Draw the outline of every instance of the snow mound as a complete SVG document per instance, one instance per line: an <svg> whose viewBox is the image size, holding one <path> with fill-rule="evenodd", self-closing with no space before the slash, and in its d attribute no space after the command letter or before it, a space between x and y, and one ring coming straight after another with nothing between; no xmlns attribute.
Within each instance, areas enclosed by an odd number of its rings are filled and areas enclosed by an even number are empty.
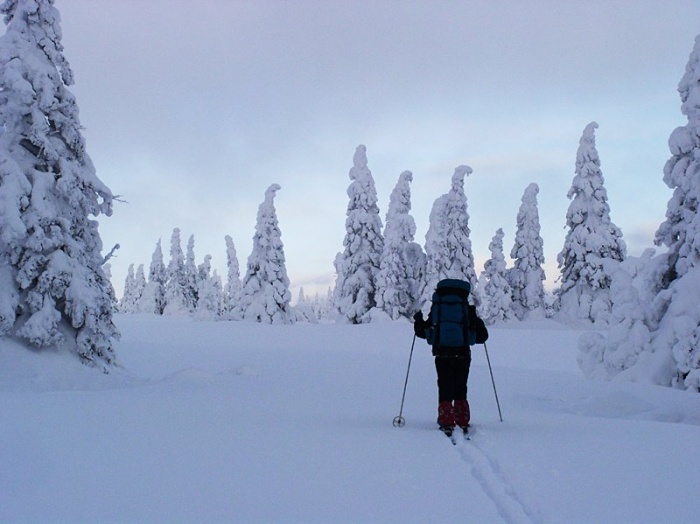
<svg viewBox="0 0 700 524"><path fill-rule="evenodd" d="M35 349L17 341L0 337L0 391L93 391L138 386L146 382L134 376L127 370L118 366L110 368L109 373L103 373L96 369L82 364L75 354L65 351L59 351L52 349Z"/></svg>

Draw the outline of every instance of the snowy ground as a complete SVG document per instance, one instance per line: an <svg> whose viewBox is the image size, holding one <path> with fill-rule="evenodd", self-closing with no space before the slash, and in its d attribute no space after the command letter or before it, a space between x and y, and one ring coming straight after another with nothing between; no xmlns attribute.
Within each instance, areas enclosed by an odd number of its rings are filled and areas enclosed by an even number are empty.
<svg viewBox="0 0 700 524"><path fill-rule="evenodd" d="M107 376L85 367L66 354L37 354L0 339L0 522L580 522L697 522L700 509L697 493L700 464L700 398L695 394L640 384L584 381L575 363L577 333L550 321L492 328L488 345L505 421L500 423L482 346L476 347L469 386L474 426L473 440L453 446L435 427L436 393L433 361L423 340L416 342L404 410L406 427L394 428L391 420L398 414L412 337L411 325L403 322L355 326L318 325L268 326L237 322L212 323L150 316L120 316L116 319L124 337L117 348L122 367Z"/></svg>

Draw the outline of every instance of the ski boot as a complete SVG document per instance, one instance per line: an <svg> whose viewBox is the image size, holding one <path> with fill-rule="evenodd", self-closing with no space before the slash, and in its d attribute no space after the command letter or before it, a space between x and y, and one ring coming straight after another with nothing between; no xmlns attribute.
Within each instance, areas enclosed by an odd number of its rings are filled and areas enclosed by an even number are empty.
<svg viewBox="0 0 700 524"><path fill-rule="evenodd" d="M447 436L451 436L454 430L455 424L455 412L451 401L442 401L438 407L438 417L437 422L440 430L444 432Z"/></svg>
<svg viewBox="0 0 700 524"><path fill-rule="evenodd" d="M470 407L468 401L465 399L461 400L456 400L454 404L454 420L456 425L460 426L462 430L466 433L468 429L470 420Z"/></svg>

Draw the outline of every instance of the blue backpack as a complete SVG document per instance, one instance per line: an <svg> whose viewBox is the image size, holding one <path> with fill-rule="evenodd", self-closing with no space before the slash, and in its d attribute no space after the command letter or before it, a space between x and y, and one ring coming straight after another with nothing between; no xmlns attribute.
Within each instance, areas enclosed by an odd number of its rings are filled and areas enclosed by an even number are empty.
<svg viewBox="0 0 700 524"><path fill-rule="evenodd" d="M444 279L437 283L436 290L432 297L432 303L430 313L431 325L426 330L426 341L435 348L463 348L476 344L476 331L470 329L469 322L469 307L468 298L471 288L468 282L455 279Z"/></svg>

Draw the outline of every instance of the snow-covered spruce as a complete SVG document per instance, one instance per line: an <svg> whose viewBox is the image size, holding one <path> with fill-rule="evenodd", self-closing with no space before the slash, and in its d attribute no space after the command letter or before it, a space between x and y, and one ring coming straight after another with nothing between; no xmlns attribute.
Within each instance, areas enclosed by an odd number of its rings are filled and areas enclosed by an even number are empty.
<svg viewBox="0 0 700 524"><path fill-rule="evenodd" d="M374 180L368 166L366 147L360 144L356 149L353 159L353 166L348 173L352 181L347 190L349 200L346 216L346 234L343 242L344 251L336 256L335 265L337 277L335 295L335 306L339 315L339 320L354 324L366 323L371 320L370 312L376 305L376 284L384 243Z"/></svg>
<svg viewBox="0 0 700 524"><path fill-rule="evenodd" d="M300 322L304 322L316 324L322 322L335 322L337 318L334 312L333 296L333 291L330 287L326 294L322 296L316 293L313 298L307 296L304 291L304 287L300 287L299 293L297 301L293 308L295 319Z"/></svg>
<svg viewBox="0 0 700 524"><path fill-rule="evenodd" d="M625 259L626 249L621 230L611 221L610 210L598 153L595 144L595 130L599 125L592 121L584 130L577 153L575 176L567 196L572 200L567 212L567 225L569 229L562 249L557 258L561 272L561 286L556 291L557 299L555 305L559 317L566 320L579 320L607 322L611 308L610 289L612 274L616 269L616 264Z"/></svg>
<svg viewBox="0 0 700 524"><path fill-rule="evenodd" d="M623 266L627 274L619 270L613 277L613 304L620 304L614 311L614 319L621 327L600 337L583 337L579 343L581 367L589 375L615 376L639 382L648 382L700 391L700 309L696 306L700 291L700 218L697 211L700 203L700 36L698 36L678 88L682 103L681 110L688 120L686 125L675 129L670 135L669 146L672 156L665 165L663 181L674 191L667 204L666 219L657 230L655 242L667 248L667 252L652 258L650 254L636 266L636 273L629 267Z"/></svg>
<svg viewBox="0 0 700 524"><path fill-rule="evenodd" d="M136 270L134 280L134 294L136 298L134 305L135 312L138 312L138 304L142 296L146 286L147 282L145 276L144 268L143 264L139 264Z"/></svg>
<svg viewBox="0 0 700 524"><path fill-rule="evenodd" d="M329 287L327 290L325 297L320 296L316 293L312 306L318 319L324 321L330 321L335 320L334 299L334 293L333 289Z"/></svg>
<svg viewBox="0 0 700 524"><path fill-rule="evenodd" d="M425 252L426 256L426 276L421 294L421 308L428 304L438 282L446 278L454 278L468 281L475 288L477 282L468 223L467 200L464 190L464 178L473 172L469 166L458 166L452 176L450 191L436 199L431 210L429 228L426 234ZM478 303L478 295L474 288L471 297Z"/></svg>
<svg viewBox="0 0 700 524"><path fill-rule="evenodd" d="M420 245L414 242L416 227L414 219L410 214L411 206L410 184L414 178L410 171L404 171L399 177L397 184L391 194L384 233L384 246L377 281L377 292L376 297L377 307L382 310L393 320L403 317L410 317L417 311L420 288L425 269L425 256Z"/></svg>
<svg viewBox="0 0 700 524"><path fill-rule="evenodd" d="M188 241L185 262L185 301L187 309L191 314L196 310L198 298L198 269L195 260L194 247L195 243L194 239L194 235L190 235Z"/></svg>
<svg viewBox="0 0 700 524"><path fill-rule="evenodd" d="M167 269L167 282L165 288L165 303L163 313L170 315L186 315L190 313L187 297L188 279L184 255L181 245L180 228L174 228L171 239L170 260Z"/></svg>
<svg viewBox="0 0 700 524"><path fill-rule="evenodd" d="M167 278L167 270L164 264L163 255L161 245L161 240L159 239L154 250L149 270L149 276L138 304L138 312L143 313L163 314L165 307L165 301Z"/></svg>
<svg viewBox="0 0 700 524"><path fill-rule="evenodd" d="M119 312L131 314L138 312L138 305L144 291L146 284L143 265L140 263L135 273L134 270L134 265L130 263L125 281L124 292L121 300L119 304Z"/></svg>
<svg viewBox="0 0 700 524"><path fill-rule="evenodd" d="M687 124L674 130L669 139L669 147L673 156L667 162L664 168L664 182L675 191L667 205L666 220L661 225L656 235L656 243L668 247L668 265L661 285L668 289L659 294L656 310L658 314L659 332L655 338L654 345L657 351L672 353L675 366L675 375L672 380L680 386L700 391L700 310L697 306L700 284L700 217L698 211L700 204L700 36L698 36L678 88L682 103L681 110L688 120Z"/></svg>
<svg viewBox="0 0 700 524"><path fill-rule="evenodd" d="M517 226L515 240L510 256L514 261L513 266L508 273L508 279L512 289L512 306L516 316L519 320L545 318L545 294L544 287L545 273L543 267L544 261L543 240L540 234L540 227L537 197L539 190L538 184L532 183L525 189L516 221Z"/></svg>
<svg viewBox="0 0 700 524"><path fill-rule="evenodd" d="M111 284L103 271L102 243L94 216L112 214L113 194L97 177L82 136L76 100L67 87L73 84L73 74L63 54L60 16L52 0L7 0L0 5L8 29L0 39L0 112L4 129L0 137L0 336L15 336L37 347L60 346L76 352L84 363L108 365L114 361L113 342L120 336L112 320Z"/></svg>
<svg viewBox="0 0 700 524"><path fill-rule="evenodd" d="M235 320L236 305L239 303L241 294L241 285L239 264L234 243L230 235L225 236L226 249L227 271L227 279L223 291L223 295L222 316L226 319Z"/></svg>
<svg viewBox="0 0 700 524"><path fill-rule="evenodd" d="M649 306L653 299L653 294L649 293L650 269L657 265L652 259L655 250L649 249L640 257L628 257L618 265L611 282L610 295L613 304L609 320L609 331L604 334L597 332L585 333L579 341L578 363L584 374L589 378L610 379L634 366L641 355L650 351L651 335L646 323Z"/></svg>
<svg viewBox="0 0 700 524"><path fill-rule="evenodd" d="M293 308L295 320L299 322L318 323L319 319L313 307L313 302L306 298L303 287L300 287L298 298Z"/></svg>
<svg viewBox="0 0 700 524"><path fill-rule="evenodd" d="M196 278L197 294L197 303L194 314L195 318L199 320L212 320L220 317L223 303L222 296L223 292L221 279L215 269L212 273L211 262L211 255L206 255L202 264L198 266Z"/></svg>
<svg viewBox="0 0 700 524"><path fill-rule="evenodd" d="M491 257L484 263L484 270L480 277L482 303L481 310L481 316L486 324L492 324L498 321L506 321L515 318L512 303L512 289L508 280L508 274L503 248L504 231L499 227L489 246Z"/></svg>
<svg viewBox="0 0 700 524"><path fill-rule="evenodd" d="M124 288L122 298L119 303L119 311L122 313L134 313L134 304L135 300L134 293L135 284L134 267L133 262L128 268L124 284Z"/></svg>
<svg viewBox="0 0 700 524"><path fill-rule="evenodd" d="M279 184L272 184L266 191L264 201L259 207L252 251L247 262L247 271L242 283L241 299L237 308L239 316L244 320L271 324L288 323L294 322L290 304L291 296L285 262L285 255L273 199L280 188Z"/></svg>

